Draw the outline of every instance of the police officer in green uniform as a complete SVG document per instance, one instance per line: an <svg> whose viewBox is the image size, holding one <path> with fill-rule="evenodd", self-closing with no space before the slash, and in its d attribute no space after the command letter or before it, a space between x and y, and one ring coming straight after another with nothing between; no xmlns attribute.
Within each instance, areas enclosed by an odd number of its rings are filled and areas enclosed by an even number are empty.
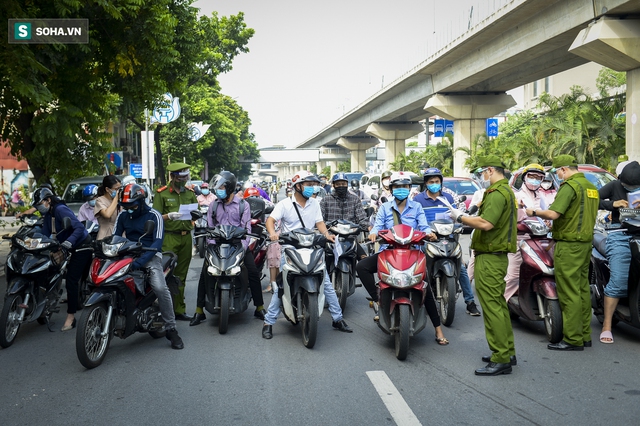
<svg viewBox="0 0 640 426"><path fill-rule="evenodd" d="M170 175L170 185L159 188L153 202L153 208L161 213L165 223L165 233L162 251L173 251L178 257L177 264L174 273L180 280L179 292L174 297L174 309L176 320L189 321L193 318L186 313L186 305L184 301L184 292L187 274L192 255L192 241L191 232L193 225L192 220L180 220L179 207L184 204L197 204L197 199L193 191L185 187L190 177L189 165L184 163L172 163L166 168Z"/></svg>
<svg viewBox="0 0 640 426"><path fill-rule="evenodd" d="M563 318L563 341L549 344L548 348L552 350L583 350L585 346L591 347L591 306L588 274L593 234L599 203L599 193L595 186L586 179L583 173L578 172L576 160L572 155L558 155L554 160L552 172L556 173L561 184L554 201L547 210L539 210L527 209L527 215L536 216L553 221L552 234L555 241L554 266L557 290Z"/></svg>
<svg viewBox="0 0 640 426"><path fill-rule="evenodd" d="M493 355L481 357L484 362L489 362L486 366L475 370L475 375L492 376L512 373L512 365L516 365L514 338L510 317L504 293L506 285L505 278L508 266L507 253L515 253L517 246L517 206L515 196L504 175L504 164L495 154L479 158L479 168L476 172L482 179L490 182L479 208L478 216L465 216L461 210L452 209L452 218L475 229L470 247L475 251L475 275L476 289L484 314L485 335Z"/></svg>

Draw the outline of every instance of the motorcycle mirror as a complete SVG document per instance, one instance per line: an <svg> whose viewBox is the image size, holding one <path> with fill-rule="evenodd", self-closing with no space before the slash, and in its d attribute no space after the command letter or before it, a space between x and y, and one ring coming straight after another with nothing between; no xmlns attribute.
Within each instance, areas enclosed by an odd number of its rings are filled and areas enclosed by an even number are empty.
<svg viewBox="0 0 640 426"><path fill-rule="evenodd" d="M63 220L63 228L66 230L71 229L72 225L71 223L71 219L68 217L64 217Z"/></svg>
<svg viewBox="0 0 640 426"><path fill-rule="evenodd" d="M198 210L194 210L190 212L191 217L193 221L195 221L203 217L203 213Z"/></svg>
<svg viewBox="0 0 640 426"><path fill-rule="evenodd" d="M144 231L143 235L140 237L139 241L145 236L152 233L155 229L155 222L151 220L149 220L145 222Z"/></svg>
<svg viewBox="0 0 640 426"><path fill-rule="evenodd" d="M472 205L468 212L471 215L475 214L478 210L478 206L476 205Z"/></svg>
<svg viewBox="0 0 640 426"><path fill-rule="evenodd" d="M463 202L467 200L467 199L466 195L463 195L459 197L459 202Z"/></svg>
<svg viewBox="0 0 640 426"><path fill-rule="evenodd" d="M265 214L269 214L273 211L274 207L274 205L270 205L265 208Z"/></svg>
<svg viewBox="0 0 640 426"><path fill-rule="evenodd" d="M371 200L376 201L378 200L378 198L377 194L373 194L370 196Z"/></svg>
<svg viewBox="0 0 640 426"><path fill-rule="evenodd" d="M384 197L381 197L380 201L384 203L385 203L389 200L387 198L383 196Z"/></svg>

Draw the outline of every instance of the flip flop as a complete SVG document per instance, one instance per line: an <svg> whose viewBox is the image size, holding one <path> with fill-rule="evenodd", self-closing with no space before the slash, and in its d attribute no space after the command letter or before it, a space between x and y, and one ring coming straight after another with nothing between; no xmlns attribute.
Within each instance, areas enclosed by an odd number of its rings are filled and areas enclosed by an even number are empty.
<svg viewBox="0 0 640 426"><path fill-rule="evenodd" d="M600 335L600 337L599 338L601 343L606 344L613 344L614 342L613 337L611 331L603 331Z"/></svg>
<svg viewBox="0 0 640 426"><path fill-rule="evenodd" d="M449 343L448 339L447 339L444 337L440 338L436 337L435 340L439 345L448 345Z"/></svg>

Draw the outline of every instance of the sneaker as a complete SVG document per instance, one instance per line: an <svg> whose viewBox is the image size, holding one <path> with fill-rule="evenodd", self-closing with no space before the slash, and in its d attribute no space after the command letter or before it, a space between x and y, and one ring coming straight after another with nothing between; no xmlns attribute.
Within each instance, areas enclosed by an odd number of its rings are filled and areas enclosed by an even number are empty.
<svg viewBox="0 0 640 426"><path fill-rule="evenodd" d="M178 334L177 330L174 328L167 330L166 334L166 338L171 341L171 347L174 349L183 349L184 345L182 340Z"/></svg>
<svg viewBox="0 0 640 426"><path fill-rule="evenodd" d="M481 315L477 308L477 307L474 301L470 302L469 303L468 301L466 310L467 314L468 314L472 316L479 316Z"/></svg>

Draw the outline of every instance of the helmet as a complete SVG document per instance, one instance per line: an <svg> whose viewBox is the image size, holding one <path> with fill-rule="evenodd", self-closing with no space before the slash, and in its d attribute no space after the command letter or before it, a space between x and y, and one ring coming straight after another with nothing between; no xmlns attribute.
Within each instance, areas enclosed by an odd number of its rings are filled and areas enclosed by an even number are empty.
<svg viewBox="0 0 640 426"><path fill-rule="evenodd" d="M243 198L254 197L259 197L261 196L259 190L256 188L255 188L251 187L253 188L248 188L244 191Z"/></svg>
<svg viewBox="0 0 640 426"><path fill-rule="evenodd" d="M200 189L209 188L209 184L205 182L203 183L202 183L200 187L202 188Z"/></svg>
<svg viewBox="0 0 640 426"><path fill-rule="evenodd" d="M319 176L318 174L318 178L325 178L326 180L327 176L324 174L320 174Z"/></svg>
<svg viewBox="0 0 640 426"><path fill-rule="evenodd" d="M214 176L215 180L210 183L214 190L225 188L227 194L227 198L233 194L236 190L236 187L238 184L236 176L232 173L228 171L221 171L218 175Z"/></svg>
<svg viewBox="0 0 640 426"><path fill-rule="evenodd" d="M355 189L359 189L360 185L360 183L358 179L352 179L350 183L351 187Z"/></svg>
<svg viewBox="0 0 640 426"><path fill-rule="evenodd" d="M390 181L389 186L390 190L394 185L410 185L412 184L412 180L410 175L406 172L394 172L390 177Z"/></svg>
<svg viewBox="0 0 640 426"><path fill-rule="evenodd" d="M392 173L391 171L386 171L382 173L380 178L382 186L386 188L384 184L382 184L382 181L386 179L391 177Z"/></svg>
<svg viewBox="0 0 640 426"><path fill-rule="evenodd" d="M528 172L533 172L537 173L541 175L545 175L545 171L543 166L539 164L535 163L533 163L528 165L523 169L522 174L523 178Z"/></svg>
<svg viewBox="0 0 640 426"><path fill-rule="evenodd" d="M339 172L335 174L334 174L332 178L332 182L334 183L337 181L344 181L348 182L348 179L345 173L343 172Z"/></svg>
<svg viewBox="0 0 640 426"><path fill-rule="evenodd" d="M128 175L124 177L121 182L123 187L131 183L136 183L136 179L135 177L131 175Z"/></svg>
<svg viewBox="0 0 640 426"><path fill-rule="evenodd" d="M443 176L441 171L437 168L429 168L424 172L423 177L424 181L426 182L429 178L434 177L439 177L441 182L443 181Z"/></svg>
<svg viewBox="0 0 640 426"><path fill-rule="evenodd" d="M135 183L130 183L125 186L123 190L120 194L119 204L126 208L134 204L139 200L143 202L146 197L146 193L143 187Z"/></svg>
<svg viewBox="0 0 640 426"><path fill-rule="evenodd" d="M308 171L304 170L303 171L299 171L296 175L293 176L292 181L294 185L299 183L308 182L314 182L318 183L321 181L315 175Z"/></svg>
<svg viewBox="0 0 640 426"><path fill-rule="evenodd" d="M93 184L89 184L84 188L83 193L83 200L88 201L94 198L97 194L98 189L97 185Z"/></svg>
<svg viewBox="0 0 640 426"><path fill-rule="evenodd" d="M41 203L44 200L53 196L54 196L53 192L49 189L45 187L41 187L36 190L33 195L33 200L31 204L34 207Z"/></svg>

